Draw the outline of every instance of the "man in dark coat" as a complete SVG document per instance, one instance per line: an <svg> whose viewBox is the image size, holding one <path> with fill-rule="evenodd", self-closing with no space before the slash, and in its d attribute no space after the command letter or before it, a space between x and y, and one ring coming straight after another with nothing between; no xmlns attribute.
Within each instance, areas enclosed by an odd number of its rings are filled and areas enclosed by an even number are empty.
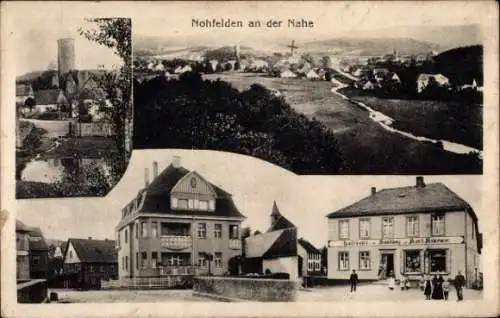
<svg viewBox="0 0 500 318"><path fill-rule="evenodd" d="M465 278L462 274L461 271L458 271L458 273L455 278L454 280L454 284L457 294L457 301L462 301L463 299L463 288L465 284Z"/></svg>
<svg viewBox="0 0 500 318"><path fill-rule="evenodd" d="M358 276L355 271L354 269L351 274L349 279L351 288L351 292L356 291L356 287L358 280Z"/></svg>

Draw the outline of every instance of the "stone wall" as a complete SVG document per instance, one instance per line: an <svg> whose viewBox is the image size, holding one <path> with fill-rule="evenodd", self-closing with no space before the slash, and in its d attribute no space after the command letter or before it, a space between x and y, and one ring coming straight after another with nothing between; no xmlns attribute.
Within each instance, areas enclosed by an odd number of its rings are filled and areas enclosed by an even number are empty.
<svg viewBox="0 0 500 318"><path fill-rule="evenodd" d="M216 299L239 300L270 302L286 302L295 301L296 296L299 286L298 281L287 280L243 278L245 277L196 277L194 281L193 291L194 295L212 297Z"/></svg>

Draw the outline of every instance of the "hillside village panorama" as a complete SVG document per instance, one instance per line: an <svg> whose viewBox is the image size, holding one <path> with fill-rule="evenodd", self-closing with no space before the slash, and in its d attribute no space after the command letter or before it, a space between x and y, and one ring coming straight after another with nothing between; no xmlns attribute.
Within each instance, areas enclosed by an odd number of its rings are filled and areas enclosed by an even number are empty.
<svg viewBox="0 0 500 318"><path fill-rule="evenodd" d="M482 46L479 39L466 41L461 45L443 48L438 45L408 38L343 38L300 43L294 39L276 44L274 48L254 47L243 44L177 46L162 38L136 36L134 51L135 104L142 110L136 116L135 146L141 149L156 147L223 150L254 156L300 174L347 173L451 173L478 174L482 172L482 119L483 103ZM294 143L285 136L292 136L307 142ZM167 120L175 125L167 129L161 124ZM187 117L194 119L196 123L185 123Z"/></svg>

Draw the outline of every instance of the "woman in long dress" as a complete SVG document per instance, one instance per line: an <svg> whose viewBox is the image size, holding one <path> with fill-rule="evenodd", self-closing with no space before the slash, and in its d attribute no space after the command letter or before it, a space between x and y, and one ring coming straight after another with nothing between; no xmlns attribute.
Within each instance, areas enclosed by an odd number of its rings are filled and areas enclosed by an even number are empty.
<svg viewBox="0 0 500 318"><path fill-rule="evenodd" d="M437 276L434 276L433 280L433 284L432 299L439 300L443 299L444 298L443 294L443 290L442 285L444 280L443 279L440 275L439 279Z"/></svg>
<svg viewBox="0 0 500 318"><path fill-rule="evenodd" d="M432 289L431 282L429 278L430 277L426 277L425 279L424 286L424 295L426 296L426 300L430 300L431 296Z"/></svg>

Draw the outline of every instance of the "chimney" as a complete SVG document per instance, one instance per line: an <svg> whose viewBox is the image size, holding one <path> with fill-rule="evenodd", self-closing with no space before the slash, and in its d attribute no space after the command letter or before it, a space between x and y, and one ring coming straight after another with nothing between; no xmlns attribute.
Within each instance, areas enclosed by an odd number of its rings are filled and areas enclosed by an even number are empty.
<svg viewBox="0 0 500 318"><path fill-rule="evenodd" d="M421 176L417 176L416 179L416 187L419 188L423 188L425 187L424 178Z"/></svg>
<svg viewBox="0 0 500 318"><path fill-rule="evenodd" d="M371 195L375 195L376 193L376 187L371 187Z"/></svg>
<svg viewBox="0 0 500 318"><path fill-rule="evenodd" d="M153 179L155 179L158 175L158 162L154 161L153 162Z"/></svg>
<svg viewBox="0 0 500 318"><path fill-rule="evenodd" d="M144 178L145 182L145 186L146 188L149 184L149 169L147 168L145 168L144 176L145 180Z"/></svg>
<svg viewBox="0 0 500 318"><path fill-rule="evenodd" d="M179 168L180 167L180 163L181 157L179 156L173 156L172 162L172 166L175 168Z"/></svg>
<svg viewBox="0 0 500 318"><path fill-rule="evenodd" d="M89 235L88 240L92 240L92 236L91 238Z"/></svg>

